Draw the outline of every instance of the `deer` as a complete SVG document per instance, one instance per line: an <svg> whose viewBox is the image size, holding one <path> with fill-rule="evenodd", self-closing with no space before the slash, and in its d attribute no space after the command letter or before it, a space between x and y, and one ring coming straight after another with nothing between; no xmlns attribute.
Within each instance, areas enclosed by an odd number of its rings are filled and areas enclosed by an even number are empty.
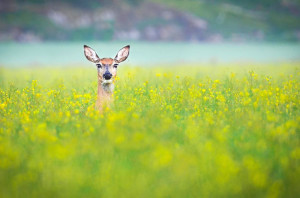
<svg viewBox="0 0 300 198"><path fill-rule="evenodd" d="M96 52L90 47L86 45L84 45L84 54L87 59L96 65L98 73L98 88L97 92L96 109L102 112L105 106L109 106L112 100L112 96L114 89L114 83L116 78L118 65L127 59L129 55L130 45L128 45L119 50L117 54L114 59L110 58L102 58L100 59Z"/></svg>

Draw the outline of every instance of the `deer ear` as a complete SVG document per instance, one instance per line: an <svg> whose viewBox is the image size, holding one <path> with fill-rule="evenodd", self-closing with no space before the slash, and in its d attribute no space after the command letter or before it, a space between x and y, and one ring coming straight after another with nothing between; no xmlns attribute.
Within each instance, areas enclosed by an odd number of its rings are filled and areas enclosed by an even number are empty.
<svg viewBox="0 0 300 198"><path fill-rule="evenodd" d="M125 61L129 55L130 46L128 45L126 46L121 49L120 49L115 58L115 61L119 63Z"/></svg>
<svg viewBox="0 0 300 198"><path fill-rule="evenodd" d="M96 63L100 61L100 59L97 54L93 49L86 45L84 45L84 53L87 59L90 61L94 63Z"/></svg>

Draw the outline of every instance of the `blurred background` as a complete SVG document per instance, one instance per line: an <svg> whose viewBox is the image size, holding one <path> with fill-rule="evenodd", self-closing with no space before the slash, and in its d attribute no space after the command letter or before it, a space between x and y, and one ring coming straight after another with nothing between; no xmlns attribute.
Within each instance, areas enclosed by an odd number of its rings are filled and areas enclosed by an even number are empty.
<svg viewBox="0 0 300 198"><path fill-rule="evenodd" d="M127 63L135 65L151 65L159 63L235 62L242 61L263 62L296 61L300 60L300 0L294 0L167 0L163 1L155 0L53 0L49 1L43 0L0 0L0 66L56 65L80 64L84 66L88 64L83 55L83 44L89 45L97 51L100 57L113 57L122 46L131 44L131 54Z"/></svg>

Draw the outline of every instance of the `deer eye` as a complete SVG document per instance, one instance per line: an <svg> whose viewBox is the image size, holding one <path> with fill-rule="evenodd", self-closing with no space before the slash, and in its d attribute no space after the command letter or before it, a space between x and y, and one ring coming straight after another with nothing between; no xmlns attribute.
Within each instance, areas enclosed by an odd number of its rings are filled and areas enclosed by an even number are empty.
<svg viewBox="0 0 300 198"><path fill-rule="evenodd" d="M102 65L100 64L96 64L97 68L102 68Z"/></svg>
<svg viewBox="0 0 300 198"><path fill-rule="evenodd" d="M114 64L113 67L116 68L118 67L118 64Z"/></svg>

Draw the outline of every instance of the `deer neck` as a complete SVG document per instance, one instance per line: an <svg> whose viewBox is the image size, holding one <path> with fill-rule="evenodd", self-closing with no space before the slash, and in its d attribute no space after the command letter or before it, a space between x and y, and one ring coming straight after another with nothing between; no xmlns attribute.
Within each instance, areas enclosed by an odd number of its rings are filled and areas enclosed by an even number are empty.
<svg viewBox="0 0 300 198"><path fill-rule="evenodd" d="M114 89L114 84L112 83L108 83L98 82L98 96L111 97L112 94Z"/></svg>
<svg viewBox="0 0 300 198"><path fill-rule="evenodd" d="M101 80L98 80L98 98L104 98L111 97L112 94L114 89L114 84L112 83L105 83Z"/></svg>

